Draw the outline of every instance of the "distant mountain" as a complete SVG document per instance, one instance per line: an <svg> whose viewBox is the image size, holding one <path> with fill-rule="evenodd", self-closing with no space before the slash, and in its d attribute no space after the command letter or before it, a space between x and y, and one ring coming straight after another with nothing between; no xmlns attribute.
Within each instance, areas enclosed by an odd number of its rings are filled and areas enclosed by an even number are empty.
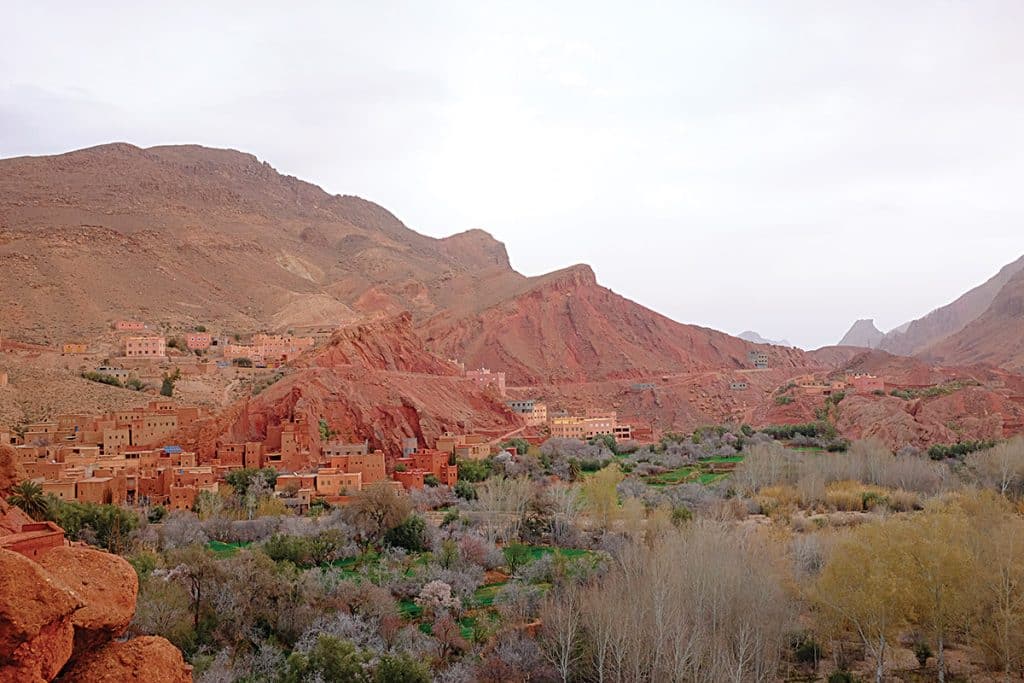
<svg viewBox="0 0 1024 683"><path fill-rule="evenodd" d="M753 343L773 345L788 347L796 347L792 343L787 340L770 340L763 337L755 331L747 330L738 335L739 338Z"/></svg>
<svg viewBox="0 0 1024 683"><path fill-rule="evenodd" d="M984 283L970 290L951 303L934 310L922 318L907 323L886 334L877 347L898 355L913 355L923 351L960 331L987 311L1006 284L1017 275L1024 270L1024 255L1015 261L1005 266L994 276Z"/></svg>
<svg viewBox="0 0 1024 683"><path fill-rule="evenodd" d="M1001 287L988 307L983 313L965 325L962 329L920 352L919 357L948 364L990 363L1016 372L1024 371L1024 270L1020 270Z"/></svg>
<svg viewBox="0 0 1024 683"><path fill-rule="evenodd" d="M867 348L877 348L885 334L876 328L872 319L862 319L855 322L849 330L839 342L838 346L851 346Z"/></svg>

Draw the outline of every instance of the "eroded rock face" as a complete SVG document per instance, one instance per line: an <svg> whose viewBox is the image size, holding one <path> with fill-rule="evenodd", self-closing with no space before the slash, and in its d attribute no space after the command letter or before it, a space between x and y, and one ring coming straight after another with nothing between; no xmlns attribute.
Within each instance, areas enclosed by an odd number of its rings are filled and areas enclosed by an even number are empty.
<svg viewBox="0 0 1024 683"><path fill-rule="evenodd" d="M133 682L160 683L190 683L192 679L191 668L185 664L180 651L163 637L143 636L124 642L111 642L76 659L69 668L64 671L58 680L65 683L129 683Z"/></svg>
<svg viewBox="0 0 1024 683"><path fill-rule="evenodd" d="M72 654L74 634L73 615L84 604L75 594L36 563L16 553L0 550L0 682L15 681L50 681L60 671Z"/></svg>
<svg viewBox="0 0 1024 683"><path fill-rule="evenodd" d="M138 577L131 565L121 557L90 548L65 546L51 550L38 559L39 564L78 596L84 605L74 613L72 620L75 633L74 651L76 656L124 634L134 614L138 589Z"/></svg>

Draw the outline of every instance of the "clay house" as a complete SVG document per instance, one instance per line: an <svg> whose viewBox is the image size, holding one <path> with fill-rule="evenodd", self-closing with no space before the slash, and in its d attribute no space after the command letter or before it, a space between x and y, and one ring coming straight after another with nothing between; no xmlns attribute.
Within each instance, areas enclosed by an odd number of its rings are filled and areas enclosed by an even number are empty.
<svg viewBox="0 0 1024 683"><path fill-rule="evenodd" d="M326 443L322 448L322 452L324 457L351 455L367 455L369 451L368 439L358 443L350 443L334 440Z"/></svg>
<svg viewBox="0 0 1024 683"><path fill-rule="evenodd" d="M396 481L400 481L405 489L416 488L422 488L425 484L425 477L431 475L437 479L440 484L453 487L457 482L458 467L450 462L450 454L442 451L434 450L424 450L406 457L397 459L393 477Z"/></svg>
<svg viewBox="0 0 1024 683"><path fill-rule="evenodd" d="M88 353L88 344L76 342L64 343L62 346L62 353L65 355L79 355Z"/></svg>
<svg viewBox="0 0 1024 683"><path fill-rule="evenodd" d="M145 323L140 321L128 320L118 320L115 324L115 329L119 331L131 331L135 332L140 331L144 331L146 327Z"/></svg>
<svg viewBox="0 0 1024 683"><path fill-rule="evenodd" d="M486 436L480 435L458 435L450 432L446 432L435 440L435 450L446 453L457 458L478 460L487 458L490 454L490 443Z"/></svg>
<svg viewBox="0 0 1024 683"><path fill-rule="evenodd" d="M610 435L618 440L631 438L632 430L631 425L618 423L616 412L588 411L585 416L573 416L555 417L550 420L550 429L552 437L586 440L603 435Z"/></svg>
<svg viewBox="0 0 1024 683"><path fill-rule="evenodd" d="M885 384L884 379L870 374L856 374L847 378L847 384L857 393L871 393L885 390Z"/></svg>
<svg viewBox="0 0 1024 683"><path fill-rule="evenodd" d="M316 472L315 489L317 496L330 499L349 495L358 492L362 489L362 476L360 472L344 472L334 468L321 468Z"/></svg>
<svg viewBox="0 0 1024 683"><path fill-rule="evenodd" d="M386 467L384 453L376 449L373 453L367 454L333 455L329 456L329 468L342 473L354 474L358 473L361 478L361 486L365 487L379 481L383 481L387 479Z"/></svg>
<svg viewBox="0 0 1024 683"><path fill-rule="evenodd" d="M125 349L125 356L132 358L166 358L166 338L162 336L131 336L124 339Z"/></svg>
<svg viewBox="0 0 1024 683"><path fill-rule="evenodd" d="M127 483L124 477L87 477L76 482L76 500L81 503L109 504L124 505L127 499Z"/></svg>
<svg viewBox="0 0 1024 683"><path fill-rule="evenodd" d="M131 378L131 372L127 369L110 366L100 366L95 368L96 373L113 377L123 384L124 384Z"/></svg>
<svg viewBox="0 0 1024 683"><path fill-rule="evenodd" d="M263 464L263 445L258 442L243 442L239 443L223 443L218 445L215 452L214 464L219 467L232 469L245 468L261 468Z"/></svg>
<svg viewBox="0 0 1024 683"><path fill-rule="evenodd" d="M76 484L75 480L69 478L67 479L62 478L54 480L42 482L41 487L44 495L52 495L62 501L71 502L76 500Z"/></svg>
<svg viewBox="0 0 1024 683"><path fill-rule="evenodd" d="M466 371L465 377L473 382L482 389L492 388L501 396L505 396L506 392L506 378L504 372L500 372L492 373L488 368L481 368L477 370Z"/></svg>
<svg viewBox="0 0 1024 683"><path fill-rule="evenodd" d="M414 437L402 438L402 451L403 457L407 457L419 451L418 440Z"/></svg>
<svg viewBox="0 0 1024 683"><path fill-rule="evenodd" d="M185 335L185 342L188 349L193 351L198 350L205 350L211 347L213 341L212 334L205 332L192 332Z"/></svg>

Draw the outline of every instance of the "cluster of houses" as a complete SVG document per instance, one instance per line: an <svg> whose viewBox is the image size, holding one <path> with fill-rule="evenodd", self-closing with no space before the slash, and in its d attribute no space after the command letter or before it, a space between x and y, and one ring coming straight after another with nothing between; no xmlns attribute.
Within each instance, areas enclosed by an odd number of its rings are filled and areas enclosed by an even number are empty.
<svg viewBox="0 0 1024 683"><path fill-rule="evenodd" d="M288 504L302 508L318 498L334 504L344 504L351 495L376 482L389 482L398 490L417 489L431 484L454 485L458 478L457 459L483 459L490 455L494 438L486 435L445 433L436 439L433 449L423 448L414 437L403 440L401 457L387 459L381 450L371 450L367 441L351 443L335 440L322 443L301 417L268 427L265 440L253 442L222 442L204 458L173 443L182 428L199 427L213 418L199 409L160 400L135 409L109 412L101 415L66 414L49 421L19 426L16 430L0 430L0 442L13 446L20 468L27 478L39 482L44 492L64 501L142 506L161 505L178 510L191 509L202 491L216 492L228 473L241 468L273 468L279 472L275 487Z"/></svg>
<svg viewBox="0 0 1024 683"><path fill-rule="evenodd" d="M243 344L223 336L216 335L201 329L182 334L183 351L206 353L216 352L228 363L244 358L259 366L280 364L291 360L314 347L318 340L313 336L254 334L249 344ZM169 345L167 336L150 331L145 322L133 320L119 320L114 323L114 330L123 334L119 341L124 359L163 360L167 358ZM90 350L88 343L75 341L62 344L62 354L67 355L86 355Z"/></svg>

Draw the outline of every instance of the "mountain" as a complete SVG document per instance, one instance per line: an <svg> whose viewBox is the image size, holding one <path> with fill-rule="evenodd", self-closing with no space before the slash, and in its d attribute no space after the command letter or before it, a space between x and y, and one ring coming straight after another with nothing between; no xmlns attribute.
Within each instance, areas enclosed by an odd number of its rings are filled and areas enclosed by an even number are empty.
<svg viewBox="0 0 1024 683"><path fill-rule="evenodd" d="M876 348L884 336L882 332L876 328L872 319L862 319L855 322L849 330L839 342L837 346L850 346L868 348Z"/></svg>
<svg viewBox="0 0 1024 683"><path fill-rule="evenodd" d="M950 364L987 363L1018 372L1024 371L1024 269L1021 269L1001 287L985 311L958 331L917 354L925 359ZM1014 263L1023 263L1023 259Z"/></svg>
<svg viewBox="0 0 1024 683"><path fill-rule="evenodd" d="M439 240L416 233L380 206L356 197L327 194L317 186L280 174L248 153L189 145L143 148L116 143L55 156L0 159L0 304L5 312L4 335L48 344L100 334L117 318L138 318L170 333L201 324L229 333L314 325L350 325L411 312L413 329L439 354L509 372L512 381L580 381L683 372L712 366L745 367L750 343L712 330L676 323L601 287L588 266L577 266L535 278L512 270L504 245L479 229ZM798 351L770 350L773 364L794 365L803 362Z"/></svg>
<svg viewBox="0 0 1024 683"><path fill-rule="evenodd" d="M923 351L960 331L987 311L1008 282L1024 270L1024 255L1015 261L1005 266L994 276L984 283L970 290L954 301L933 311L921 318L910 322L886 334L877 347L898 355L913 355Z"/></svg>
<svg viewBox="0 0 1024 683"><path fill-rule="evenodd" d="M794 345L787 340L778 340L780 341L766 339L756 332L749 330L743 332L738 335L738 338L757 344L774 345L788 347L794 347Z"/></svg>

